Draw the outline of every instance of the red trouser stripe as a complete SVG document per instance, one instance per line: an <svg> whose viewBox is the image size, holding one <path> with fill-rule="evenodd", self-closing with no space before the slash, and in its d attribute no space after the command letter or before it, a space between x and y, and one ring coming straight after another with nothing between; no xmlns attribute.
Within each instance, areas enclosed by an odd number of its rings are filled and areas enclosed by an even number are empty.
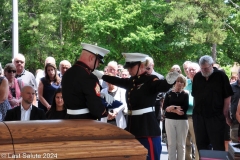
<svg viewBox="0 0 240 160"><path fill-rule="evenodd" d="M154 160L154 150L153 143L151 137L146 138L148 139L150 152L150 156L151 160Z"/></svg>

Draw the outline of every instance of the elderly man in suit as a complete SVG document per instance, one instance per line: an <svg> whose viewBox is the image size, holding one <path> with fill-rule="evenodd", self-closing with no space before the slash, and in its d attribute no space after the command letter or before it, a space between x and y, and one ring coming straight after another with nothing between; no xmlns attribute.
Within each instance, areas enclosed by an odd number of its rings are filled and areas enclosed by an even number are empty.
<svg viewBox="0 0 240 160"><path fill-rule="evenodd" d="M5 119L5 121L19 121L38 120L42 120L46 119L46 117L44 111L40 109L33 105L32 105L34 98L35 92L33 87L29 85L27 85L22 88L21 93L22 101L21 106L18 106L10 110L8 110Z"/></svg>

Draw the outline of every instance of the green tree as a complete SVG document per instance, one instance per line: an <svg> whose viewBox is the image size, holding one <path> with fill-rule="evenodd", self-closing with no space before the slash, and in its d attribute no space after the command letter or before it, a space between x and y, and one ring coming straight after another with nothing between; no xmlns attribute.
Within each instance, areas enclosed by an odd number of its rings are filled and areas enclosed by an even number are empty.
<svg viewBox="0 0 240 160"><path fill-rule="evenodd" d="M218 53L215 60L223 66L231 65L233 61L240 62L239 53L240 48L239 45L239 4L232 1L213 0L197 0L193 1L189 0L176 1L162 0L148 1L104 0L44 0L39 1L31 0L21 0L19 3L19 51L25 55L27 60L27 68L34 73L37 68L43 68L44 59L48 56L52 56L56 58L57 64L63 59L67 59L73 63L76 61L81 51L80 42L96 44L111 51L106 58L106 63L111 60L115 60L119 63L124 63L124 59L121 54L123 52L139 52L148 54L154 58L156 70L164 75L174 63L181 65L185 60L198 61L199 57L206 54ZM2 0L2 4L0 7L0 37L1 41L0 50L1 52L0 57L3 64L11 61L12 49L12 4L7 0Z"/></svg>
<svg viewBox="0 0 240 160"><path fill-rule="evenodd" d="M5 64L11 62L12 52L12 20L11 22L12 16L12 5L10 1L6 0L2 0L1 2L0 9L0 46L0 62L2 63L2 67L4 67Z"/></svg>

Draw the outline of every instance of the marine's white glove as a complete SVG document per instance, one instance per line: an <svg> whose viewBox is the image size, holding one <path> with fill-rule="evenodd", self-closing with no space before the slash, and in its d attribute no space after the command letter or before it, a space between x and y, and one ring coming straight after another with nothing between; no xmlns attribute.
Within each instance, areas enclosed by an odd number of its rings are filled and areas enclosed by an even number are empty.
<svg viewBox="0 0 240 160"><path fill-rule="evenodd" d="M173 84L176 80L178 78L179 74L177 71L172 71L174 72L169 72L166 76L166 80L168 84Z"/></svg>
<svg viewBox="0 0 240 160"><path fill-rule="evenodd" d="M106 102L110 105L113 103L114 99L114 97L109 94L105 93L101 93L101 97L104 98L105 98Z"/></svg>
<svg viewBox="0 0 240 160"><path fill-rule="evenodd" d="M95 69L92 73L97 77L97 78L102 79L103 73L102 73L98 70Z"/></svg>

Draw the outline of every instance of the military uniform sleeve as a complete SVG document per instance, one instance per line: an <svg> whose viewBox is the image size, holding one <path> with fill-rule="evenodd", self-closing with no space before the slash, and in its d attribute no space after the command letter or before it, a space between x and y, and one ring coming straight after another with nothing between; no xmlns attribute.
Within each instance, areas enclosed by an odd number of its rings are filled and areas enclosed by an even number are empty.
<svg viewBox="0 0 240 160"><path fill-rule="evenodd" d="M102 103L102 101L100 95L100 90L101 90L99 82L97 78L92 74L89 78L84 80L82 78L82 83L85 83L81 85L81 87L83 91L86 102L86 106L87 106L90 112L94 117L98 118L102 117L103 112L104 114L105 108Z"/></svg>
<svg viewBox="0 0 240 160"><path fill-rule="evenodd" d="M151 83L151 89L154 93L159 92L167 92L171 87L172 89L172 86L176 83L172 84L168 84L166 80L164 78L164 80L162 79L158 80L160 79L156 79L157 77L152 80L154 81L152 82Z"/></svg>
<svg viewBox="0 0 240 160"><path fill-rule="evenodd" d="M120 78L112 76L104 75L103 75L102 79L105 81L117 86L125 89L127 88L129 80L129 78Z"/></svg>

